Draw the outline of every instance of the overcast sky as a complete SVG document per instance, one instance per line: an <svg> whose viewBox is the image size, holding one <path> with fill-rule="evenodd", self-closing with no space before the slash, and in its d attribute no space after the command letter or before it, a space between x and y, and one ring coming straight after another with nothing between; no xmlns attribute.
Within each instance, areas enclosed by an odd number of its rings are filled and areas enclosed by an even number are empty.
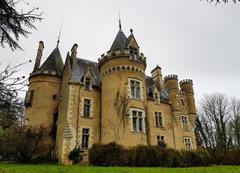
<svg viewBox="0 0 240 173"><path fill-rule="evenodd" d="M43 13L44 20L36 24L38 30L33 30L29 38L22 38L20 43L24 51L17 51L13 52L7 48L0 48L1 69L8 63L16 64L24 62L30 59L34 60L36 55L39 40L44 40L45 47L43 55L43 61L47 57L56 46L57 38L60 28L61 22L63 19L63 25L60 43L60 50L64 61L68 50L69 52L75 42L79 45L78 52L78 57L96 61L102 54L108 51L118 31L118 13L121 13L122 28L125 34L129 36L131 27L141 50L147 58L147 67L146 74L150 76L150 71L158 64L162 69L163 75L173 74L177 74L180 80L187 78L193 79L196 98L198 102L204 94L210 94L216 92L224 93L228 96L235 96L240 98L240 33L240 4L236 5L232 3L216 5L212 3L210 4L203 0L129 0L90 0L86 1L80 0L43 0L39 1L27 0L31 6L38 6ZM23 66L20 75L27 75L32 71L34 63ZM23 4L23 8L30 7Z"/></svg>

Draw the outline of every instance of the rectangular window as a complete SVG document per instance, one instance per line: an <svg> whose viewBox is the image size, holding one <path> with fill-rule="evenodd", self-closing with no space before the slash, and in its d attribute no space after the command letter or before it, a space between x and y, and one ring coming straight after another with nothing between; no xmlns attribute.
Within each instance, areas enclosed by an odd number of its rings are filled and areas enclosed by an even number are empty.
<svg viewBox="0 0 240 173"><path fill-rule="evenodd" d="M181 98L182 107L183 106L185 106L184 102L184 98Z"/></svg>
<svg viewBox="0 0 240 173"><path fill-rule="evenodd" d="M85 78L85 88L86 90L90 90L91 88L91 82L90 78L86 77L88 78Z"/></svg>
<svg viewBox="0 0 240 173"><path fill-rule="evenodd" d="M89 129L85 128L83 128L82 131L82 148L86 149L87 148L89 147Z"/></svg>
<svg viewBox="0 0 240 173"><path fill-rule="evenodd" d="M132 126L134 132L143 132L144 130L144 122L143 111L132 110L132 124L133 128Z"/></svg>
<svg viewBox="0 0 240 173"><path fill-rule="evenodd" d="M160 112L155 112L155 126L158 127L163 127L163 120L162 113Z"/></svg>
<svg viewBox="0 0 240 173"><path fill-rule="evenodd" d="M182 126L184 131L188 131L189 130L188 125L188 120L187 116L182 116Z"/></svg>
<svg viewBox="0 0 240 173"><path fill-rule="evenodd" d="M136 99L141 99L141 86L139 81L131 79L130 82L130 86L131 98Z"/></svg>
<svg viewBox="0 0 240 173"><path fill-rule="evenodd" d="M86 117L90 117L90 105L91 107L90 103L91 105L91 100L87 99L84 99L84 107L83 116Z"/></svg>
<svg viewBox="0 0 240 173"><path fill-rule="evenodd" d="M161 142L165 142L165 137L163 136L159 136L161 135L157 136L157 144L160 145L163 143Z"/></svg>
<svg viewBox="0 0 240 173"><path fill-rule="evenodd" d="M184 145L186 150L188 151L192 150L192 143L191 138L185 137L184 140Z"/></svg>

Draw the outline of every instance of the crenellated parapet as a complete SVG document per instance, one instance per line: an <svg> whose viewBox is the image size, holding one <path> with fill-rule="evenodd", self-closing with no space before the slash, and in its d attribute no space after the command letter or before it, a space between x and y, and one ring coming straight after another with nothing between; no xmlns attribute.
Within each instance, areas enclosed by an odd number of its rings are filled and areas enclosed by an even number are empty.
<svg viewBox="0 0 240 173"><path fill-rule="evenodd" d="M107 54L102 54L100 58L98 59L99 65L100 66L104 63L110 60L118 58L123 59L121 58L126 58L133 61L137 61L136 62L144 64L145 68L146 66L146 58L143 53L141 53L134 55L132 54L129 48L125 48L125 49L112 50L107 52Z"/></svg>
<svg viewBox="0 0 240 173"><path fill-rule="evenodd" d="M190 79L184 79L186 80L182 80L179 82L181 90L184 94L186 97L188 106L188 110L189 114L191 114L195 115L196 113L196 109L194 96L193 81ZM194 115L193 118L194 120Z"/></svg>
<svg viewBox="0 0 240 173"><path fill-rule="evenodd" d="M186 94L187 94L190 95L188 94L193 95L194 94L193 87L193 81L190 79L183 79L185 80L181 80L179 83L181 90L182 91Z"/></svg>
<svg viewBox="0 0 240 173"><path fill-rule="evenodd" d="M140 68L136 66L126 65L120 65L116 66L111 66L110 68L106 69L105 70L101 72L101 78L105 78L104 77L113 73L122 72L132 72L140 74L140 75L145 76L145 75L144 71Z"/></svg>
<svg viewBox="0 0 240 173"><path fill-rule="evenodd" d="M183 79L185 80L181 80L180 83L179 81L180 87L187 84L193 85L193 81L190 79Z"/></svg>
<svg viewBox="0 0 240 173"><path fill-rule="evenodd" d="M178 76L174 74L169 74L171 75L168 75L164 77L164 81L166 82L170 80L178 80Z"/></svg>
<svg viewBox="0 0 240 173"><path fill-rule="evenodd" d="M178 76L174 74L170 74L172 75L168 75L164 77L164 81L166 88L168 91L171 90L177 90L175 91L179 92L178 80Z"/></svg>

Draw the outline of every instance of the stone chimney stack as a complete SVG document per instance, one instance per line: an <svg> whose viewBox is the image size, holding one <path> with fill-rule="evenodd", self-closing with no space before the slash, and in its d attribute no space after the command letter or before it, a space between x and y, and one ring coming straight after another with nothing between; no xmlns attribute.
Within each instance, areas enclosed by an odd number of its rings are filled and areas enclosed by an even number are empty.
<svg viewBox="0 0 240 173"><path fill-rule="evenodd" d="M42 55L44 47L44 45L43 41L39 41L39 47L38 45L37 55L35 61L35 63L33 71L34 72L38 70L40 66Z"/></svg>
<svg viewBox="0 0 240 173"><path fill-rule="evenodd" d="M75 43L72 48L71 50L71 54L70 59L71 59L72 67L74 66L77 56L77 51L78 45Z"/></svg>
<svg viewBox="0 0 240 173"><path fill-rule="evenodd" d="M157 65L151 72L153 80L155 84L158 88L163 89L163 85L164 83L162 77L161 67L160 67Z"/></svg>

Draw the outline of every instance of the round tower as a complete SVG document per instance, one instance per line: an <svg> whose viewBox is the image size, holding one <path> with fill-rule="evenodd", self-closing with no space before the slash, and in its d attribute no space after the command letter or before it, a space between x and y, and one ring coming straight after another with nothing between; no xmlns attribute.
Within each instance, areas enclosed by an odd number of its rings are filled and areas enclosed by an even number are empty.
<svg viewBox="0 0 240 173"><path fill-rule="evenodd" d="M196 114L196 109L194 95L193 84L192 80L188 79L184 79L186 80L183 80L179 82L181 90L182 91L185 93L187 101L188 109L189 114Z"/></svg>
<svg viewBox="0 0 240 173"><path fill-rule="evenodd" d="M26 110L25 111L25 124L28 126L39 126L52 127L53 124L57 117L57 109L59 97L59 93L61 82L61 78L63 66L62 59L58 47L56 47L43 64L40 66L42 55L43 50L44 46L42 40L39 44L38 51L33 72L30 74L29 81L28 90L26 94L25 101Z"/></svg>
<svg viewBox="0 0 240 173"><path fill-rule="evenodd" d="M178 76L174 74L170 74L172 75L168 75L164 77L164 81L166 89L167 90L169 95L169 99L171 103L172 109L174 111L180 111L179 100L179 89L178 80Z"/></svg>
<svg viewBox="0 0 240 173"><path fill-rule="evenodd" d="M145 88L145 79L146 59L142 53L139 53L139 48L137 43L133 35L132 30L130 36L127 38L123 32L120 27L117 35L110 49L107 53L107 55L103 54L99 60L99 69L101 76L101 85L102 101L101 99L102 107L101 113L102 118L101 125L101 142L106 143L114 141L123 145L128 146L132 146L137 144L135 143L142 143L146 144L146 135L144 134L145 130L145 126L141 129L133 127L132 122L132 108L142 111L141 117L144 118L145 116L146 95ZM135 134L136 130L143 132L144 133L136 133Z"/></svg>

